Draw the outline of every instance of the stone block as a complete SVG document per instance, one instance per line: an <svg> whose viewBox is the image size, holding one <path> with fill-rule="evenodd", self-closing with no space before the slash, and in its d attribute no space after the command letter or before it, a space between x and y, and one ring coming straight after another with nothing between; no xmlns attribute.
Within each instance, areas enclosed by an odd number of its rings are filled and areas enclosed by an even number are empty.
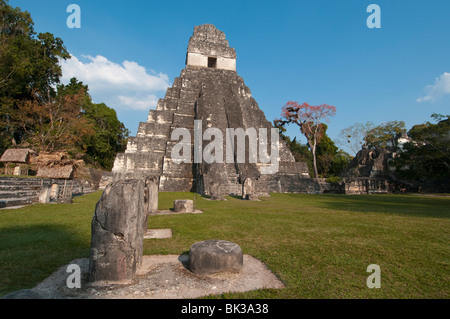
<svg viewBox="0 0 450 319"><path fill-rule="evenodd" d="M194 212L193 200L175 200L174 203L174 210L175 212L186 213L190 213Z"/></svg>
<svg viewBox="0 0 450 319"><path fill-rule="evenodd" d="M246 200L255 201L259 201L259 199L257 195L253 194L246 194L245 198Z"/></svg>
<svg viewBox="0 0 450 319"><path fill-rule="evenodd" d="M223 200L225 199L222 194L221 190L221 186L220 183L216 182L212 182L211 184L210 182L210 190L209 188L210 198L212 200Z"/></svg>
<svg viewBox="0 0 450 319"><path fill-rule="evenodd" d="M254 192L254 184L252 179L250 178L246 178L243 183L242 188L242 197L243 199L247 199L247 195L249 194L253 194Z"/></svg>
<svg viewBox="0 0 450 319"><path fill-rule="evenodd" d="M158 211L158 204L159 184L159 180L156 176L151 178L147 178L146 181L146 191L147 199L146 197L147 208L147 212L150 214Z"/></svg>
<svg viewBox="0 0 450 319"><path fill-rule="evenodd" d="M50 201L50 187L48 186L43 186L40 192L39 197L39 203L49 203Z"/></svg>
<svg viewBox="0 0 450 319"><path fill-rule="evenodd" d="M208 240L196 243L191 246L189 253L189 269L194 273L202 275L229 271L230 272L239 272L243 265L243 255L242 250L239 245L228 241L213 239L215 240Z"/></svg>
<svg viewBox="0 0 450 319"><path fill-rule="evenodd" d="M55 183L54 185L53 183L50 189L50 200L57 200L58 198L59 188L58 184Z"/></svg>

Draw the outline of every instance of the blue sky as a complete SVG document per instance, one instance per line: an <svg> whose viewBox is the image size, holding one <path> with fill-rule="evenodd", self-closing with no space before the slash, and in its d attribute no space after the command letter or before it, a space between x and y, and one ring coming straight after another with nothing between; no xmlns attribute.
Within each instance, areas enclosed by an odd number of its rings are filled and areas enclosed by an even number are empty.
<svg viewBox="0 0 450 319"><path fill-rule="evenodd" d="M124 1L86 0L11 0L10 4L30 12L37 32L50 32L61 38L73 58L64 67L63 81L73 74L89 86L94 102L103 102L117 110L119 118L134 135L140 121L145 121L149 109L154 107L157 99L164 97L165 89L180 73L184 66L188 41L196 25L211 23L225 33L230 44L237 51L237 71L270 121L280 116L282 106L289 100L319 104L325 103L336 106L337 114L328 124L328 134L334 140L341 130L357 122L380 124L387 121L404 120L407 127L428 121L432 113L450 114L450 0L369 0L249 1L155 1L133 0ZM366 7L372 3L378 4L381 9L381 29L369 29L366 24L367 16ZM81 29L71 29L66 26L68 4L78 4L81 9ZM290 136L301 135L295 126L288 129Z"/></svg>

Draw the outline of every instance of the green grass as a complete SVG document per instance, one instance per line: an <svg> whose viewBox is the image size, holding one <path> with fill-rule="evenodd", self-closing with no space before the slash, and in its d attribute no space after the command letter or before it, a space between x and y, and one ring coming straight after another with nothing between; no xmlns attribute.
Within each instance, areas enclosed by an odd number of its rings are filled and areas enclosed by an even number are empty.
<svg viewBox="0 0 450 319"><path fill-rule="evenodd" d="M170 209L175 199L196 199L197 209L203 210L204 214L162 215L149 217L149 228L171 228L174 236L169 239L144 239L144 254L180 254L188 251L191 245L198 241L215 238L233 241L241 246L245 254L249 254L263 261L286 285L286 289L277 290L269 289L213 297L243 298L449 298L450 290L450 198L435 196L387 195L327 195L273 194L259 202L245 201L231 197L226 201L209 201L193 193L160 193L159 209ZM37 204L16 210L0 210L0 295L16 290L33 287L59 267L73 259L89 255L91 217L100 193L95 193L74 199L74 205ZM367 274L366 269L369 264L378 264L381 268L381 289L369 289L366 285Z"/></svg>

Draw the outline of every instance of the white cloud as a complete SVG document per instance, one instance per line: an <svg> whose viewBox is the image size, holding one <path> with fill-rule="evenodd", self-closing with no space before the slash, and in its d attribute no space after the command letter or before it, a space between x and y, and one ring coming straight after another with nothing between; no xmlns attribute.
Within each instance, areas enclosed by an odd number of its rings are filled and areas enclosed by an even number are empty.
<svg viewBox="0 0 450 319"><path fill-rule="evenodd" d="M444 72L443 74L436 78L435 83L434 85L429 85L424 88L427 93L428 94L424 96L417 99L417 102L425 102L429 101L433 102L441 98L445 95L450 93L450 73Z"/></svg>
<svg viewBox="0 0 450 319"><path fill-rule="evenodd" d="M158 99L156 95L157 92L164 92L170 85L167 75L162 73L157 74L153 70L147 71L147 69L135 62L125 60L121 65L108 60L106 57L98 55L94 57L90 56L84 56L80 59L72 55L71 59L60 61L62 69L62 82L67 84L71 77L75 77L89 87L89 92L93 99L97 103L104 102L109 106L118 109L127 110L131 109L136 110L146 110L155 107Z"/></svg>
<svg viewBox="0 0 450 319"><path fill-rule="evenodd" d="M147 95L143 97L135 96L133 97L119 95L118 98L122 105L129 107L130 109L139 110L148 110L156 107L158 99L159 98L154 95Z"/></svg>

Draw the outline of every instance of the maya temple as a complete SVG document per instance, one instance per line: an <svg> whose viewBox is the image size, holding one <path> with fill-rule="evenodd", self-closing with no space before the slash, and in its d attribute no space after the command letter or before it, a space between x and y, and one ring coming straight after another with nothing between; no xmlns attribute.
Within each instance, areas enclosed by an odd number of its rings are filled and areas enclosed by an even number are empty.
<svg viewBox="0 0 450 319"><path fill-rule="evenodd" d="M282 141L278 141L277 171L270 174L264 174L261 169L268 164L249 161L249 138L245 140L246 150L246 162L233 161L213 162L196 162L193 155L190 160L179 163L171 157L172 149L180 140L171 138L173 131L182 128L190 132L192 149L191 155L195 153L194 147L195 127L203 133L210 127L220 129L225 137L226 128L241 129L245 131L250 128L260 129L264 127L268 131L267 144L271 143L270 131L273 126L267 119L252 96L250 90L236 71L236 53L225 38L225 34L209 23L195 27L187 48L186 64L179 77L175 78L172 87L168 88L164 98L158 101L156 109L150 110L146 121L139 124L137 135L129 138L125 152L117 154L112 172L113 180L136 178L159 178L159 191L189 191L210 195L213 190L223 195L234 194L241 195L244 183L250 183L254 194L260 196L271 193L294 192L319 192L320 188L316 180L310 178L306 163L296 162L292 154ZM233 147L231 157L236 158L237 148ZM204 148L210 141L201 139ZM224 150L227 148L224 137ZM268 147L267 154L271 153Z"/></svg>

